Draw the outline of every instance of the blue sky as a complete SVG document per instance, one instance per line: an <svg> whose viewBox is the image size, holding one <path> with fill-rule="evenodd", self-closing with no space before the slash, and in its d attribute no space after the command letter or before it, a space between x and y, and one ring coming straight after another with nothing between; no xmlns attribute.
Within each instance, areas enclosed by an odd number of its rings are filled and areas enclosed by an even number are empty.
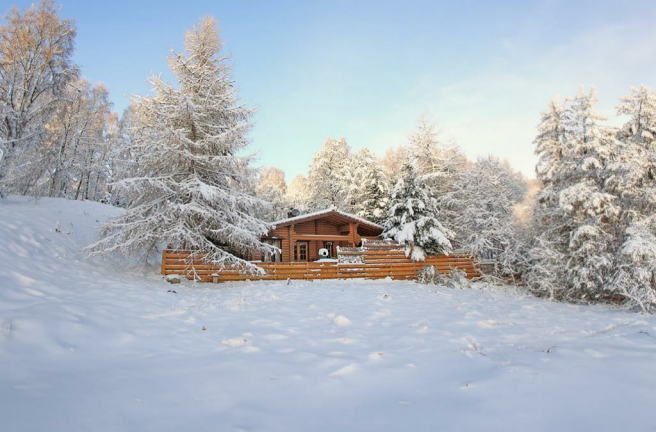
<svg viewBox="0 0 656 432"><path fill-rule="evenodd" d="M127 94L148 94L147 75L167 72L165 58L171 46L181 48L184 31L206 13L218 18L227 50L231 54L241 98L258 109L251 150L259 152L259 165L275 165L285 170L289 182L294 175L305 172L314 152L329 138L345 137L354 150L367 146L381 156L387 148L405 143L420 114L427 111L446 135L455 139L470 158L490 153L506 159L527 175L532 176L535 162L532 143L541 111L553 96L575 93L579 85L597 85L602 114L612 116L618 98L633 85L656 85L656 2L652 1L327 1L100 1L62 0L62 16L76 20L78 28L75 58L86 78L107 84L118 112L128 105ZM31 1L16 1L17 7L27 7Z"/></svg>

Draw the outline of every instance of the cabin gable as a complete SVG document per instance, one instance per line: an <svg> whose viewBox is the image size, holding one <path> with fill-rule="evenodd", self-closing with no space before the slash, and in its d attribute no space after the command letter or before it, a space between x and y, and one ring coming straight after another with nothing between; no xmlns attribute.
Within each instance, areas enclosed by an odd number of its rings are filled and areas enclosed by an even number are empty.
<svg viewBox="0 0 656 432"><path fill-rule="evenodd" d="M374 238L380 235L383 231L382 227L360 218L332 209L321 212L287 219L274 223L275 227L262 240L274 244L282 250L278 257L263 257L263 260L285 262L306 261L310 262L319 259L319 250L324 248L329 250L330 258L337 258L337 247L359 246L363 238Z"/></svg>

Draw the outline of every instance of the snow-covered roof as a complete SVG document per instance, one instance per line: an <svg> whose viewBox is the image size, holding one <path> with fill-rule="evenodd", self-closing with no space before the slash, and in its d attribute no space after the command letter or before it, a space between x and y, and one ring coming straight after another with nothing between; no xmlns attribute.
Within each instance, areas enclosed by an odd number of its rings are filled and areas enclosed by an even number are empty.
<svg viewBox="0 0 656 432"><path fill-rule="evenodd" d="M377 224L357 216L341 211L334 207L330 207L330 208L314 212L280 220L272 223L273 227L278 227L301 222L312 220L330 215L338 215L353 222L355 222L366 226L383 231L383 227Z"/></svg>

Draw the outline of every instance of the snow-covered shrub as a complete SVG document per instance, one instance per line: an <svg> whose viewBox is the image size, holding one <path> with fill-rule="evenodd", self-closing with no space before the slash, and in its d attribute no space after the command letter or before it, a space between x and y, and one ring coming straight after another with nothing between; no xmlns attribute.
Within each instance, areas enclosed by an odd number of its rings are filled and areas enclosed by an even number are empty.
<svg viewBox="0 0 656 432"><path fill-rule="evenodd" d="M352 253L342 254L338 253L338 263L343 264L364 264L365 260L364 257L364 253Z"/></svg>
<svg viewBox="0 0 656 432"><path fill-rule="evenodd" d="M419 283L442 286L457 289L467 289L471 287L471 281L468 279L465 271L457 269L453 269L446 273L440 273L433 265L424 267L420 270L417 279Z"/></svg>

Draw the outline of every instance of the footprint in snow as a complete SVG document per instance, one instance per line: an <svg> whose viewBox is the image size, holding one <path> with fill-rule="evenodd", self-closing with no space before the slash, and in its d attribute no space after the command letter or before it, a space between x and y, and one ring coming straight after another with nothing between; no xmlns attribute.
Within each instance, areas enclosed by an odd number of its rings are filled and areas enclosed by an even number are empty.
<svg viewBox="0 0 656 432"><path fill-rule="evenodd" d="M330 374L329 376L343 376L351 374L355 372L359 367L356 363L352 363Z"/></svg>
<svg viewBox="0 0 656 432"><path fill-rule="evenodd" d="M243 338L232 338L234 339L223 340L221 343L222 345L230 347L235 348L241 347L247 343L247 340Z"/></svg>
<svg viewBox="0 0 656 432"><path fill-rule="evenodd" d="M346 337L340 337L342 338L338 338L329 340L329 342L337 343L345 345L351 345L356 343L357 341L354 339Z"/></svg>
<svg viewBox="0 0 656 432"><path fill-rule="evenodd" d="M335 317L333 321L336 325L341 326L347 326L352 324L352 322L347 318L341 315Z"/></svg>
<svg viewBox="0 0 656 432"><path fill-rule="evenodd" d="M384 354L384 351L377 351L368 355L369 360L376 361L381 359Z"/></svg>
<svg viewBox="0 0 656 432"><path fill-rule="evenodd" d="M604 358L608 356L598 350L592 349L585 349L585 353L594 358Z"/></svg>

